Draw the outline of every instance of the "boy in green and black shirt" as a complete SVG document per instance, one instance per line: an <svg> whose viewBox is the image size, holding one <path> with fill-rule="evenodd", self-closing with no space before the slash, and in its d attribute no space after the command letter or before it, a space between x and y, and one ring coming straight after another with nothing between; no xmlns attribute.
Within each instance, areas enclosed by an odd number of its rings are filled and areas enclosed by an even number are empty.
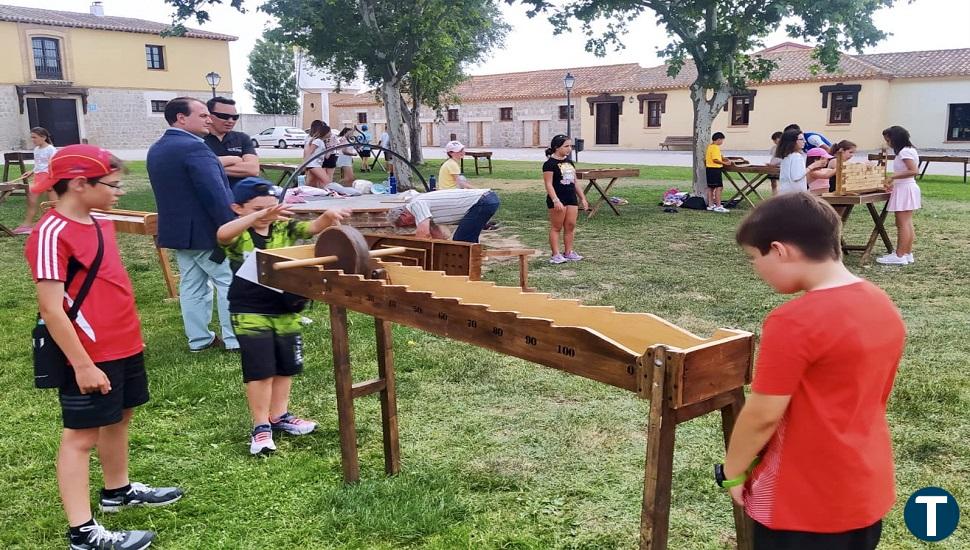
<svg viewBox="0 0 970 550"><path fill-rule="evenodd" d="M250 443L250 453L255 455L272 453L276 448L271 435L274 429L298 436L310 433L317 427L314 422L297 417L287 410L293 376L303 371L299 314L303 301L235 275L228 293L232 324L240 345L243 375L253 426ZM311 222L289 220L284 205L278 203L276 190L269 181L251 176L239 181L233 188L234 202L232 208L240 217L219 227L217 235L235 274L255 249L271 249L291 246L301 239L308 239L340 221L350 213L345 210L329 210Z"/></svg>

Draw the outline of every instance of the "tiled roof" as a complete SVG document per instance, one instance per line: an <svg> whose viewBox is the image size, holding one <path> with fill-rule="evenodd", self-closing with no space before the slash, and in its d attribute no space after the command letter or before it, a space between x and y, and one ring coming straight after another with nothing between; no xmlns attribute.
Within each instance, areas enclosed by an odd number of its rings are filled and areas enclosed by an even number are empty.
<svg viewBox="0 0 970 550"><path fill-rule="evenodd" d="M853 57L882 68L892 73L895 78L941 77L952 76L970 76L970 48L965 49L938 50L859 55Z"/></svg>
<svg viewBox="0 0 970 550"><path fill-rule="evenodd" d="M16 6L0 5L0 21L103 30L151 34L158 34L170 28L169 24L132 18L109 16L100 16L87 13L50 10ZM184 37L229 41L236 41L238 37L194 29L187 29Z"/></svg>
<svg viewBox="0 0 970 550"><path fill-rule="evenodd" d="M675 78L667 76L667 65L643 68L636 64L627 64L472 76L457 88L456 93L464 103L512 99L560 98L565 96L562 79L568 71L576 77L573 95L586 96L604 93L679 89L686 88L696 79L696 67L688 60ZM804 82L956 76L970 76L970 49L943 50L863 55L842 54L836 72L828 73L811 57L813 48L787 41L754 54L776 61L777 66L766 81L748 83L752 86ZM361 94L356 97L334 101L334 106L367 106L377 104L370 94Z"/></svg>

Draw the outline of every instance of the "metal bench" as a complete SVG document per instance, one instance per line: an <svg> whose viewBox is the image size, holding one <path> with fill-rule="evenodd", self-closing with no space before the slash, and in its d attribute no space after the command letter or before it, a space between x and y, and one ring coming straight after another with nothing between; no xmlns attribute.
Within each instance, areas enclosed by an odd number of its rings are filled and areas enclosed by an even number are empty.
<svg viewBox="0 0 970 550"><path fill-rule="evenodd" d="M659 144L661 150L668 150L676 149L689 150L693 149L695 145L695 139L691 136L667 136L664 141Z"/></svg>

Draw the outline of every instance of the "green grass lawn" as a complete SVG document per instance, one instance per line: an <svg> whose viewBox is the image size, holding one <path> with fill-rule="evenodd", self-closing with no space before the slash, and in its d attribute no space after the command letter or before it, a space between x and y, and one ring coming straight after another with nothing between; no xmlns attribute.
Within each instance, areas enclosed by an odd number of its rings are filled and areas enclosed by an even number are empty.
<svg viewBox="0 0 970 550"><path fill-rule="evenodd" d="M277 455L263 461L248 456L248 417L237 356L216 351L188 354L177 303L168 300L150 242L144 237L120 235L121 252L133 281L145 335L153 401L138 410L131 432L131 478L152 484L179 484L188 495L174 507L98 517L109 528L150 528L159 531L159 548L426 548L607 549L636 547L643 478L648 403L599 384L404 327L394 327L403 472L393 479L383 476L380 418L376 397L356 402L362 481L352 487L342 484L326 305L317 304L306 314L316 322L305 330L306 373L295 383L292 410L319 421L320 429L307 437L279 439ZM950 490L962 503L970 503L970 389L967 366L970 362L970 188L957 178L929 177L922 182L925 207L917 216L916 265L905 268L857 267L857 257L849 258L851 268L887 290L903 312L910 335L889 411L896 453L898 502L887 518L882 548L923 548L904 527L901 504L915 489L933 484ZM611 193L629 199L620 218L606 210L578 227L577 248L587 260L553 267L541 256L531 261L530 283L541 291L629 311L651 312L703 336L720 327L757 331L766 313L784 300L756 278L732 238L743 212L718 215L702 212L664 213L656 206L665 187L689 188L687 168L642 167L642 180L625 180ZM37 307L20 237L0 239L0 305L6 313L0 353L0 416L7 419L0 434L0 548L63 548L65 526L57 495L53 463L61 422L55 393L32 389L28 336ZM731 547L734 530L727 496L710 480L711 465L724 457L718 418L712 415L679 426L674 468L670 549L718 549ZM545 251L546 216L536 163L497 161L494 174L471 179L500 191L500 235ZM371 318L350 314L351 347L356 380L371 378L377 370ZM151 210L154 204L141 163L133 163L122 208ZM518 282L515 263L490 264L483 277L510 286ZM15 196L0 208L0 221L11 227L19 223L25 199ZM970 530L960 529L939 548L970 548ZM859 211L845 229L855 241L870 229ZM95 458L91 485L101 486ZM536 187L506 183L533 179Z"/></svg>

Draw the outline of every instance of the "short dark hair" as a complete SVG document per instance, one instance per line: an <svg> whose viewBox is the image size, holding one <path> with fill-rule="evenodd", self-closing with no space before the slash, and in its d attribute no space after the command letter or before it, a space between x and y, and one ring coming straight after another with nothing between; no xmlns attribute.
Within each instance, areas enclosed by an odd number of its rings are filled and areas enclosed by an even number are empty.
<svg viewBox="0 0 970 550"><path fill-rule="evenodd" d="M741 223L736 232L736 241L739 245L755 247L763 256L770 251L772 242L779 242L795 246L808 258L815 261L840 260L842 256L841 243L841 219L832 206L820 198L805 192L778 195L759 203Z"/></svg>
<svg viewBox="0 0 970 550"><path fill-rule="evenodd" d="M169 125L173 125L177 120L177 115L181 114L187 116L191 114L191 108L190 106L192 102L204 103L200 100L196 98L188 97L178 97L168 101L165 107L164 114L164 118Z"/></svg>
<svg viewBox="0 0 970 550"><path fill-rule="evenodd" d="M217 104L223 104L233 106L237 103L232 99L220 96L209 99L206 103L207 109L211 112L213 111L213 107Z"/></svg>
<svg viewBox="0 0 970 550"><path fill-rule="evenodd" d="M127 173L128 169L122 160L114 155L110 155L109 167L111 168L112 172L119 171L123 173ZM68 183L74 178L66 178L58 180L52 187L52 190L59 196L63 195L68 190ZM88 178L87 183L92 186L97 185L101 178Z"/></svg>
<svg viewBox="0 0 970 550"><path fill-rule="evenodd" d="M720 139L725 139L725 135L721 132L715 132L712 136L712 141L716 141Z"/></svg>
<svg viewBox="0 0 970 550"><path fill-rule="evenodd" d="M776 131L772 133L771 138L772 140L779 139L780 139L783 134L784 133L780 131Z"/></svg>
<svg viewBox="0 0 970 550"><path fill-rule="evenodd" d="M911 142L910 133L905 128L895 125L883 130L882 135L888 140L894 151L897 155L904 147L915 147Z"/></svg>
<svg viewBox="0 0 970 550"><path fill-rule="evenodd" d="M793 123L788 125L782 131L786 132L790 130L796 130L800 132L801 132L801 127L797 124Z"/></svg>

